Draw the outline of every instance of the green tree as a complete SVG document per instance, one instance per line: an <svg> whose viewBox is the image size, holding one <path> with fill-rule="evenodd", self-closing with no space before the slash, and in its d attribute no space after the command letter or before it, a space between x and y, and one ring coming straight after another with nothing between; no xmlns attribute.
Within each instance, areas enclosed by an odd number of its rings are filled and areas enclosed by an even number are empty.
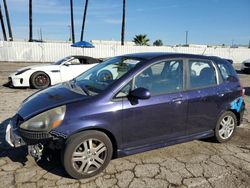
<svg viewBox="0 0 250 188"><path fill-rule="evenodd" d="M158 39L160 40L156 40L153 44L155 46L163 46L163 44L162 40Z"/></svg>
<svg viewBox="0 0 250 188"><path fill-rule="evenodd" d="M136 35L133 40L134 43L139 46L149 46L149 43L150 39L148 39L146 34L138 34L140 35Z"/></svg>

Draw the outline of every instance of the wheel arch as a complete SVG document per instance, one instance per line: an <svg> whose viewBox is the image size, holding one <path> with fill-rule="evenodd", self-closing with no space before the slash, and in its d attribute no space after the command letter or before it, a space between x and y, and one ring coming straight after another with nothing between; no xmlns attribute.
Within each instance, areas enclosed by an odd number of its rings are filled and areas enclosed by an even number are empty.
<svg viewBox="0 0 250 188"><path fill-rule="evenodd" d="M103 133L107 135L110 140L112 144L113 150L112 159L118 158L117 157L117 151L118 147L116 138L115 138L114 134L107 130L102 128L100 128L94 127L96 128L92 128L82 129L78 131L73 133L69 136L68 135L67 141L71 139L70 138L76 134L78 134L85 131L98 131Z"/></svg>
<svg viewBox="0 0 250 188"><path fill-rule="evenodd" d="M241 119L240 112L238 112L234 109L229 109L226 111L229 111L235 114L237 121L237 126L239 126L241 122Z"/></svg>
<svg viewBox="0 0 250 188"><path fill-rule="evenodd" d="M30 86L33 87L32 84L31 80L33 75L39 72L43 73L47 75L49 79L49 86L51 86L51 75L50 75L44 71L38 70L34 71L30 76L29 81Z"/></svg>

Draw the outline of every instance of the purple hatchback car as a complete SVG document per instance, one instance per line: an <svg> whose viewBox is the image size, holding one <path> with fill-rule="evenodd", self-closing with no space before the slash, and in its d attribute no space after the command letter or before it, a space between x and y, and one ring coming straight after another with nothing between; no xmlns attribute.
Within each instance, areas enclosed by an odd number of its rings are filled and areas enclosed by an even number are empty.
<svg viewBox="0 0 250 188"><path fill-rule="evenodd" d="M224 142L230 140L235 132L236 127L241 123L245 106L243 98L244 92L237 75L231 64L226 60L216 57L186 54L168 53L142 53L119 56L109 59L87 71L73 80L46 89L36 93L25 100L14 117L10 121L6 131L6 139L11 146L16 147L26 144L31 155L39 159L47 148L57 149L61 151L62 162L68 174L75 178L87 178L98 174L107 166L111 159L129 155L196 139L213 137L219 142Z"/></svg>

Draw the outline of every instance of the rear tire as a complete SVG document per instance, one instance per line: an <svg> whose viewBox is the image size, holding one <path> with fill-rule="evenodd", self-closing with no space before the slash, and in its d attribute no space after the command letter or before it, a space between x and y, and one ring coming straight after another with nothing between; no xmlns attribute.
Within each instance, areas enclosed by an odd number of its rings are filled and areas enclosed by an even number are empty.
<svg viewBox="0 0 250 188"><path fill-rule="evenodd" d="M234 113L230 111L227 111L222 114L217 123L215 130L215 139L219 142L221 143L229 141L233 136L234 135L237 124L237 119Z"/></svg>
<svg viewBox="0 0 250 188"><path fill-rule="evenodd" d="M33 73L30 79L30 83L33 88L38 89L42 89L47 88L50 84L50 77L45 73L41 71Z"/></svg>
<svg viewBox="0 0 250 188"><path fill-rule="evenodd" d="M107 135L102 132L96 131L86 131L76 134L69 138L69 139L66 143L64 150L62 154L62 161L65 169L68 174L72 177L76 179L88 178L96 175L105 169L109 163L112 157L113 151L112 143Z"/></svg>

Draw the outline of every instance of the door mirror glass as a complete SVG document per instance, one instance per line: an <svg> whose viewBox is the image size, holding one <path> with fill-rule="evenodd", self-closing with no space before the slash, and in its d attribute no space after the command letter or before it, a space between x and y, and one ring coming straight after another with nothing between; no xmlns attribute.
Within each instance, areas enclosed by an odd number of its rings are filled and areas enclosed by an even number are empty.
<svg viewBox="0 0 250 188"><path fill-rule="evenodd" d="M139 87L141 88L137 88L130 92L129 96L136 99L141 99L143 100L148 99L152 96L151 95L148 89L143 88Z"/></svg>

